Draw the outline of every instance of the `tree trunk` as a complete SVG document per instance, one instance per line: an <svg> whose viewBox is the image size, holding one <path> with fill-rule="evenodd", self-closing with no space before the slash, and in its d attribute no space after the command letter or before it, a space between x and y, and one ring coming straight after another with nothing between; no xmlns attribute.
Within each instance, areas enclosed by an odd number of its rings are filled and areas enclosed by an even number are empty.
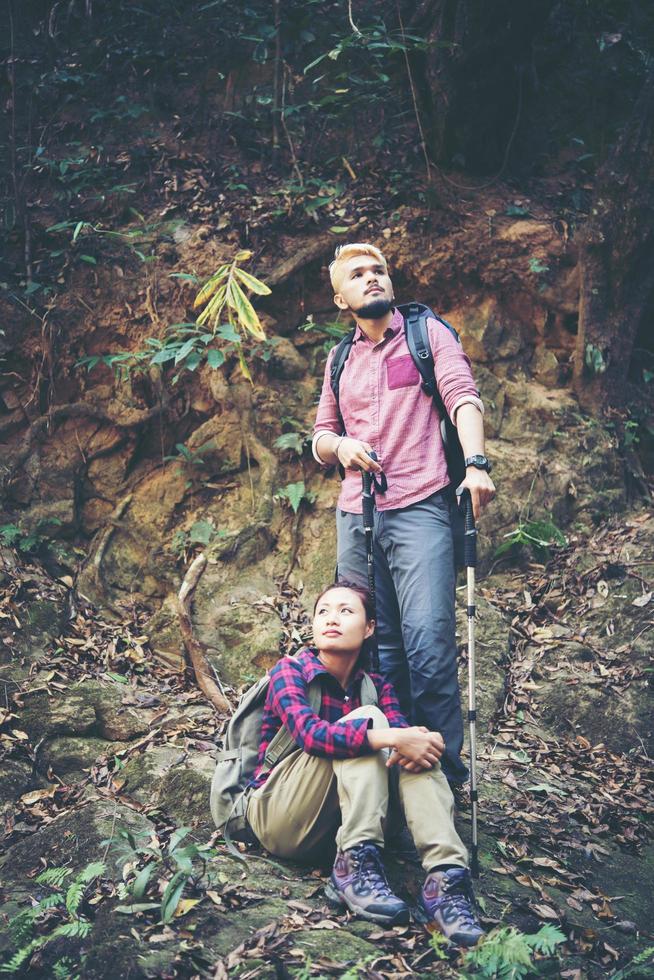
<svg viewBox="0 0 654 980"><path fill-rule="evenodd" d="M525 81L533 58L533 44L551 12L552 0L536 0L528 5L520 0L422 0L408 19L409 32L425 37L429 44L426 54L414 56L422 114L426 123L428 149L433 160L447 167L457 162L470 172L485 173L496 171L506 164L512 142L521 120Z"/></svg>
<svg viewBox="0 0 654 980"><path fill-rule="evenodd" d="M580 281L579 324L574 370L574 386L581 406L589 412L599 412L609 404L621 404L626 396L626 382L636 335L654 293L654 70L649 75L620 138L599 173L591 216L584 229L580 249Z"/></svg>

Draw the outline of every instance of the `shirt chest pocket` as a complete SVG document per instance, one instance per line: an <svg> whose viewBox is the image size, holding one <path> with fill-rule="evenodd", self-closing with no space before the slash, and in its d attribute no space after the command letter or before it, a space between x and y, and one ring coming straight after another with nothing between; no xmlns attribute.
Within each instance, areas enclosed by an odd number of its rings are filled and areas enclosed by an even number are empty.
<svg viewBox="0 0 654 980"><path fill-rule="evenodd" d="M395 389L417 385L420 381L420 376L411 355L409 354L389 359L386 364L387 374L387 385L388 389Z"/></svg>

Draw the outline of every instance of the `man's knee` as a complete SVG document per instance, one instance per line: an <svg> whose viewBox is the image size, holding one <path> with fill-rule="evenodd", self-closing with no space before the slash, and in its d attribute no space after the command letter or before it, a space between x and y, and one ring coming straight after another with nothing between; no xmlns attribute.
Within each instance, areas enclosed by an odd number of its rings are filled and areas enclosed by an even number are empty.
<svg viewBox="0 0 654 980"><path fill-rule="evenodd" d="M373 723L372 728L389 728L388 720L380 708L374 705L364 705L343 716L339 721L343 722L357 718L371 718Z"/></svg>

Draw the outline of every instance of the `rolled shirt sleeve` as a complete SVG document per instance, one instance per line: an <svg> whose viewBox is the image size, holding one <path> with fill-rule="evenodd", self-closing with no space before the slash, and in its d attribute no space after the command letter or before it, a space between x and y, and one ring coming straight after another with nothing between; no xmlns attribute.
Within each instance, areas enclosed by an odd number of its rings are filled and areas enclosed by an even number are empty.
<svg viewBox="0 0 654 980"><path fill-rule="evenodd" d="M449 416L454 423L457 409L466 403L473 403L483 414L484 408L473 378L470 362L461 345L446 327L429 318L428 329L430 342L436 368L436 378L439 392Z"/></svg>

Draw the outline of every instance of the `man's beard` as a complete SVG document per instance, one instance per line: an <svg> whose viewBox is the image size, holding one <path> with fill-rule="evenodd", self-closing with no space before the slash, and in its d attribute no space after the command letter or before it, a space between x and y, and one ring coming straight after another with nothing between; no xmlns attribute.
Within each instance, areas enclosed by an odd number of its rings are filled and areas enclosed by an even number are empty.
<svg viewBox="0 0 654 980"><path fill-rule="evenodd" d="M392 308L392 302L385 298L378 298L370 301L354 311L357 317L364 319L375 320L383 318Z"/></svg>

